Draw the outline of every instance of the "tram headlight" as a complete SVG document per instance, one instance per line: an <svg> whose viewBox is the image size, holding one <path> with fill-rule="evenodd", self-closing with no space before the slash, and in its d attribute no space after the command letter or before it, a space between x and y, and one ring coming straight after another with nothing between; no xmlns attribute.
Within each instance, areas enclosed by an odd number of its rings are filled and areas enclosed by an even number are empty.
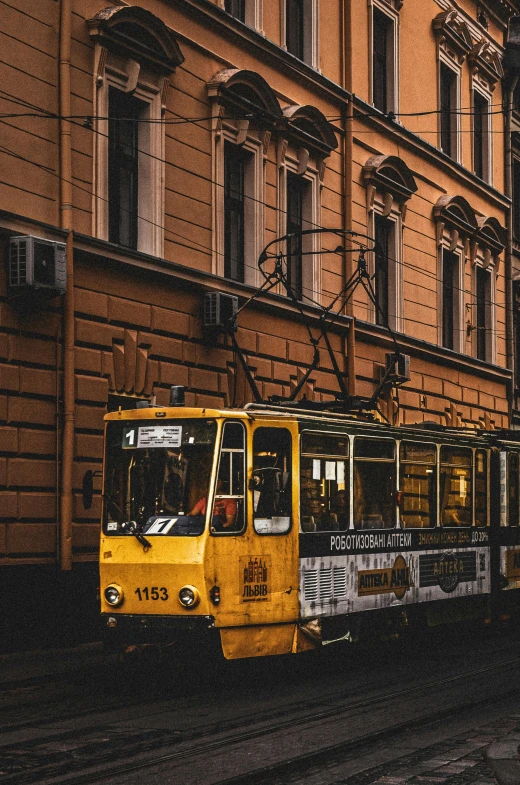
<svg viewBox="0 0 520 785"><path fill-rule="evenodd" d="M193 586L189 585L183 587L179 592L179 600L182 605L187 608L192 608L199 604L200 596L198 590Z"/></svg>
<svg viewBox="0 0 520 785"><path fill-rule="evenodd" d="M123 591L121 587L115 584L110 584L104 591L104 596L105 600L109 605L113 606L117 606L123 604L124 595Z"/></svg>

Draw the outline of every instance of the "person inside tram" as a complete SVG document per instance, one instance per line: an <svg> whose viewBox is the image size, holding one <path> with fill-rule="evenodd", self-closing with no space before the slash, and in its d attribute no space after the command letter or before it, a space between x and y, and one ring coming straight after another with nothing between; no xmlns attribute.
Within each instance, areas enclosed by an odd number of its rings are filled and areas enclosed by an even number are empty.
<svg viewBox="0 0 520 785"><path fill-rule="evenodd" d="M339 529L343 530L348 528L349 518L349 511L347 493L345 490L338 490L336 497L336 513Z"/></svg>
<svg viewBox="0 0 520 785"><path fill-rule="evenodd" d="M226 529L233 527L237 519L237 501L233 498L216 498L214 503L212 517L218 519L215 523L214 519L211 523L219 528ZM188 514L188 516L205 515L207 507L207 496L203 495ZM217 496L223 492L223 481L219 478L216 491Z"/></svg>

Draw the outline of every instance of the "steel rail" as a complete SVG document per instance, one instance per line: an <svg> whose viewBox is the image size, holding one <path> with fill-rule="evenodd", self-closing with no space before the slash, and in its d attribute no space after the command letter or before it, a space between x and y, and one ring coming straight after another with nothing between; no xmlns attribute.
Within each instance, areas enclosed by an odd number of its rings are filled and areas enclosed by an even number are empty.
<svg viewBox="0 0 520 785"><path fill-rule="evenodd" d="M31 778L32 773L26 771L20 776L23 783L37 782L41 785L53 783L61 785L88 785L102 781L108 777L112 778L174 761L206 755L212 751L232 746L309 723L316 724L322 720L346 714L350 711L381 704L387 701L409 696L434 687L440 687L484 674L520 664L520 656L501 663L496 663L459 674L376 696L366 700L361 700L339 707L328 709L236 734L230 737L207 742L188 749L171 752L145 759L107 767L69 777L64 772L54 773L33 772L38 779ZM453 715L454 706L446 709L411 718L395 725L336 744L246 774L220 781L214 785L239 785L243 782L254 783L254 777L272 776L276 771L303 764L307 769L328 757L332 757L342 751L347 753L365 745L388 738L407 729L411 725L426 725ZM457 710L492 704L502 695L488 698L472 700L457 705ZM8 785L17 781L15 777L4 775L3 782ZM520 694L520 687L511 691L509 695ZM237 718L236 724L241 726L241 719ZM233 730L229 723L226 730ZM98 726L87 730L99 730ZM129 754L127 749L121 754ZM165 747L169 742L159 745Z"/></svg>

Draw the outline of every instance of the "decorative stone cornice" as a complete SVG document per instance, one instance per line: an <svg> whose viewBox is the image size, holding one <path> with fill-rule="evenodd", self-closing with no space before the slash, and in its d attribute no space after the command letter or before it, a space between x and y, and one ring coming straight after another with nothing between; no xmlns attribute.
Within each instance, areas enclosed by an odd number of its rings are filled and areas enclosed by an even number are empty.
<svg viewBox="0 0 520 785"><path fill-rule="evenodd" d="M283 116L286 122L284 130L288 137L301 146L309 148L320 157L328 157L332 151L337 148L338 142L332 126L320 110L311 105L292 105L283 109Z"/></svg>
<svg viewBox="0 0 520 785"><path fill-rule="evenodd" d="M248 115L257 122L261 120L263 125L274 125L282 118L282 111L274 92L265 79L256 72L243 69L224 69L216 74L207 84L208 97L239 112Z"/></svg>
<svg viewBox="0 0 520 785"><path fill-rule="evenodd" d="M444 230L447 229L450 235L450 243L449 250L454 250L457 246L460 239L464 244L468 243L478 229L477 219L473 209L464 197L446 195L439 198L433 208L433 216L437 229L437 245L441 247L444 237Z"/></svg>
<svg viewBox="0 0 520 785"><path fill-rule="evenodd" d="M492 49L488 41L481 39L471 50L468 54L468 62L474 73L479 72L487 82L492 91L496 84L503 76L504 72L501 60L497 52Z"/></svg>
<svg viewBox="0 0 520 785"><path fill-rule="evenodd" d="M445 228L449 232L450 240L449 250L454 250L461 240L474 264L477 258L477 247L483 249L486 268L494 259L495 266L498 267L499 257L504 249L506 242L506 231L495 217L477 216L471 206L464 197L446 195L438 199L433 208L433 217L437 226L437 242L438 246L442 245L445 234Z"/></svg>
<svg viewBox="0 0 520 785"><path fill-rule="evenodd" d="M164 22L149 11L137 6L109 7L102 10L86 22L90 37L104 47L136 62L145 65L168 76L184 61L184 57L176 40Z"/></svg>
<svg viewBox="0 0 520 785"><path fill-rule="evenodd" d="M433 19L432 24L433 30L440 45L451 49L460 64L464 63L464 60L473 47L473 41L468 27L466 23L460 16L456 10L452 9L441 12Z"/></svg>
<svg viewBox="0 0 520 785"><path fill-rule="evenodd" d="M416 192L418 187L410 170L403 160L397 156L383 155L377 155L369 158L363 167L362 174L366 186L373 186L378 190L384 193L391 193L396 201L401 204L405 202Z"/></svg>
<svg viewBox="0 0 520 785"><path fill-rule="evenodd" d="M506 231L496 218L482 216L477 219L478 223L478 231L476 235L476 239L479 245L490 250L493 256L497 256L504 250L506 243Z"/></svg>

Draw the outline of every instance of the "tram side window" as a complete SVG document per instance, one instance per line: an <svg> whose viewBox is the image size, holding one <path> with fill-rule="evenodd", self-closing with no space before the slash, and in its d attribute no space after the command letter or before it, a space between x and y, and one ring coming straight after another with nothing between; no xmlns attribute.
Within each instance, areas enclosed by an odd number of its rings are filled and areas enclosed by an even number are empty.
<svg viewBox="0 0 520 785"><path fill-rule="evenodd" d="M395 441L388 439L362 438L357 437L354 443L354 524L357 529L384 529L396 527L396 458Z"/></svg>
<svg viewBox="0 0 520 785"><path fill-rule="evenodd" d="M483 450L477 450L475 456L475 525L480 527L487 526L489 518L488 513L488 469L487 452Z"/></svg>
<svg viewBox="0 0 520 785"><path fill-rule="evenodd" d="M417 528L434 527L436 523L436 450L435 444L427 444L408 442L402 442L400 448L400 517L403 528Z"/></svg>
<svg viewBox="0 0 520 785"><path fill-rule="evenodd" d="M241 422L225 422L223 431L216 491L211 525L212 531L236 533L244 530L245 514L244 508L245 500L245 429Z"/></svg>
<svg viewBox="0 0 520 785"><path fill-rule="evenodd" d="M290 432L284 428L259 427L255 430L253 440L253 473L251 487L253 491L254 529L259 534L282 534L289 531L291 524L291 502L292 484L291 451L292 441Z"/></svg>
<svg viewBox="0 0 520 785"><path fill-rule="evenodd" d="M510 452L508 456L508 520L509 526L518 526L519 520L519 456L517 452Z"/></svg>
<svg viewBox="0 0 520 785"><path fill-rule="evenodd" d="M303 432L301 440L300 482L300 497L301 529L305 532L347 530L349 521L349 479L348 462L349 444L347 435L338 435Z"/></svg>
<svg viewBox="0 0 520 785"><path fill-rule="evenodd" d="M441 525L446 526L470 526L472 522L472 453L470 449L444 446L441 448L440 465L440 507Z"/></svg>

